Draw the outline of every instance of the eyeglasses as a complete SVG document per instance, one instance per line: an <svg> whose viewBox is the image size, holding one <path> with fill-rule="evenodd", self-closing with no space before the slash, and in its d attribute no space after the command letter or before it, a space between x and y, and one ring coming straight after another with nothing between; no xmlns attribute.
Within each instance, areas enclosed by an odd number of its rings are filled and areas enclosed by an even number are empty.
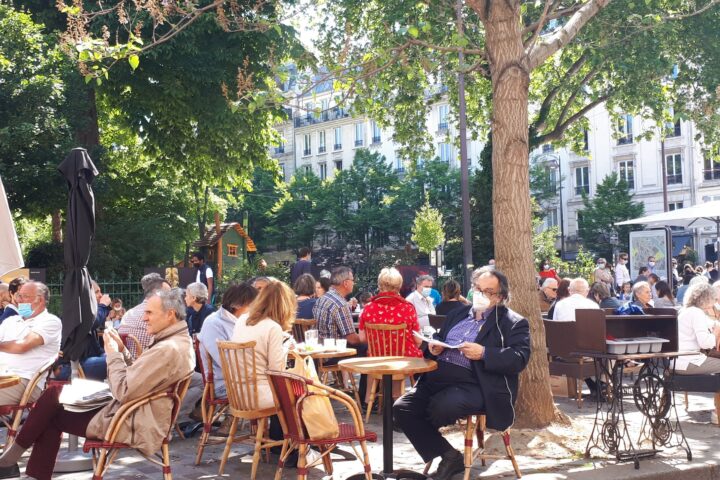
<svg viewBox="0 0 720 480"><path fill-rule="evenodd" d="M549 288L551 291L556 292L558 291L558 288Z"/></svg>
<svg viewBox="0 0 720 480"><path fill-rule="evenodd" d="M495 290L487 289L483 290L476 287L475 288L474 290L479 293L481 293L487 297L490 297L498 294L498 292L493 291Z"/></svg>

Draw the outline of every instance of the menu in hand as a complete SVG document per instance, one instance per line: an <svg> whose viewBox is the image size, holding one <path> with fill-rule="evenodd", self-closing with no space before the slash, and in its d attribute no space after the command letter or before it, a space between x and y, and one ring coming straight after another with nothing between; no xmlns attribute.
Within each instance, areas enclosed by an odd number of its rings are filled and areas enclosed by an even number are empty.
<svg viewBox="0 0 720 480"><path fill-rule="evenodd" d="M456 349L461 347L465 343L463 342L455 345L451 345L441 341L430 338L425 337L420 333L415 331L413 334L416 337L426 342L430 345L436 345L441 346L445 348Z"/></svg>

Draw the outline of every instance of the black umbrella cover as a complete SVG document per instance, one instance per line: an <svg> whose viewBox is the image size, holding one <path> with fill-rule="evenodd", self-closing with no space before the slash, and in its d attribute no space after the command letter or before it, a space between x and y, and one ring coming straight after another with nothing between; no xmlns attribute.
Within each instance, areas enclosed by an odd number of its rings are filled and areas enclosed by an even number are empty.
<svg viewBox="0 0 720 480"><path fill-rule="evenodd" d="M62 349L64 358L70 360L79 360L85 349L85 344L97 312L97 303L91 286L89 273L87 267L95 232L95 206L91 182L99 174L86 150L82 148L74 148L58 168L68 182L69 194L64 242L65 277L62 295L63 305L62 324L63 322Z"/></svg>

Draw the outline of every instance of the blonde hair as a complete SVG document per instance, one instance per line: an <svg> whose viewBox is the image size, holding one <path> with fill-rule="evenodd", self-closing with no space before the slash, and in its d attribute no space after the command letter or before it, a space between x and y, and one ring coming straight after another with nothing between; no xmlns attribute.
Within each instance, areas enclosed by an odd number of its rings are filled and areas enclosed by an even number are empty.
<svg viewBox="0 0 720 480"><path fill-rule="evenodd" d="M294 292L283 282L276 281L269 283L252 303L249 308L249 313L246 324L250 326L255 325L264 319L269 318L279 324L284 331L289 330L295 318L297 309L297 303Z"/></svg>
<svg viewBox="0 0 720 480"><path fill-rule="evenodd" d="M399 292L403 283L403 277L397 269L390 267L392 268L383 268L378 277L378 287L381 292L391 291L395 292Z"/></svg>

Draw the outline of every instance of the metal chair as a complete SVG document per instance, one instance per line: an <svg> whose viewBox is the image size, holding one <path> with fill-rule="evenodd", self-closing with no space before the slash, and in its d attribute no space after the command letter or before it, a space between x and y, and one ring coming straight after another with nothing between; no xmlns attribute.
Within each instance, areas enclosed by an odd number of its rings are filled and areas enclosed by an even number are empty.
<svg viewBox="0 0 720 480"><path fill-rule="evenodd" d="M366 445L367 441L377 442L377 433L365 431L360 409L351 397L341 391L316 383L309 379L285 372L268 371L267 373L276 403L279 407L278 416L282 426L284 438L276 472L275 480L280 480L285 462L292 451L298 450L297 480L306 480L308 468L322 461L327 474L332 475L332 461L330 455L339 443L349 443L357 457L363 464L366 480L372 480L370 460ZM303 403L307 398L318 394L327 395L331 402L337 402L344 406L350 414L353 423L340 423L338 437L314 440L309 438L301 415ZM310 446L318 446L322 456L310 465L306 464L306 455ZM360 445L362 454L356 450L355 441ZM321 391L309 392L309 385Z"/></svg>
<svg viewBox="0 0 720 480"><path fill-rule="evenodd" d="M444 324L447 317L444 315L439 315L429 314L428 316L428 320L431 327L438 331L442 329L442 327Z"/></svg>
<svg viewBox="0 0 720 480"><path fill-rule="evenodd" d="M258 397L255 355L254 349L256 342L239 343L224 341L218 341L217 343L228 396L228 410L232 417L232 421L219 468L219 475L222 475L233 443L248 439L252 435L246 434L236 437L239 420L248 420L256 427L255 444L250 480L255 480L260 456L261 450L282 445L283 441L273 441L266 437L269 417L276 414L278 410L276 406L260 409Z"/></svg>
<svg viewBox="0 0 720 480"><path fill-rule="evenodd" d="M34 407L35 403L30 400L33 393L43 376L48 377L56 360L53 359L42 366L29 381L17 405L4 405L0 406L0 420L7 429L7 433L6 442L3 448L5 449L13 443L19 429L23 414L25 410L29 411Z"/></svg>
<svg viewBox="0 0 720 480"><path fill-rule="evenodd" d="M198 443L195 464L200 464L205 446L226 443L226 437L212 438L210 435L213 423L218 420L220 416L226 412L228 407L228 401L227 397L221 398L217 398L215 394L214 373L213 368L212 357L206 351L205 359L207 367L207 371L205 370L202 357L199 340L195 337L194 342L195 352L198 366L202 375L204 388L201 403L201 407L203 422L203 429Z"/></svg>
<svg viewBox="0 0 720 480"><path fill-rule="evenodd" d="M315 327L318 322L314 319L306 319L296 318L292 325L292 333L294 338L297 343L303 343L304 341L306 331Z"/></svg>
<svg viewBox="0 0 720 480"><path fill-rule="evenodd" d="M166 434L162 442L160 460L151 455L147 455L139 451L146 459L162 467L164 480L172 480L169 447L169 439L178 414L182 400L189 386L191 376L188 376L166 389L159 390L122 405L115 414L103 439L87 439L82 447L84 452L92 451L94 468L93 480L102 480L110 465L121 449L135 448L132 445L116 442L116 436L127 419L133 415L138 409L159 399L170 398L172 402L171 420Z"/></svg>
<svg viewBox="0 0 720 480"><path fill-rule="evenodd" d="M465 464L464 480L469 480L472 466L475 461L480 457L482 466L486 466L486 460L491 459L506 459L511 461L517 479L523 477L515 458L514 451L510 443L510 437L509 430L501 432L502 439L505 447L506 455L496 455L484 453L485 445L486 416L485 413L479 413L475 415L470 415L466 417L466 425L464 439L464 466ZM432 460L425 465L423 474L427 476L431 466ZM478 447L475 451L473 448L473 437L477 436Z"/></svg>
<svg viewBox="0 0 720 480"><path fill-rule="evenodd" d="M365 329L368 345L368 357L387 356L405 356L407 334L407 327L405 323L395 325L391 324L375 324L365 323ZM376 396L381 398L382 394L378 392L378 387L382 380L382 375L370 375L371 385L370 396L367 407L365 422L369 421L370 415ZM392 380L396 381L403 380L403 392L404 390L404 380L409 377L403 375L394 375Z"/></svg>

